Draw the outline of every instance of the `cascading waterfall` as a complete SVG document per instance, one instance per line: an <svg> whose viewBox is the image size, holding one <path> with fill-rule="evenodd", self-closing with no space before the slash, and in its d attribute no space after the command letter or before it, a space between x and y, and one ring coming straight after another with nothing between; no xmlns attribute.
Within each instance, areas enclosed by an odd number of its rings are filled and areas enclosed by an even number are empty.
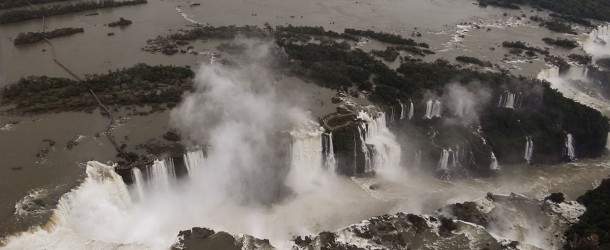
<svg viewBox="0 0 610 250"><path fill-rule="evenodd" d="M432 114L433 117L441 117L442 105L441 101L437 100L434 103Z"/></svg>
<svg viewBox="0 0 610 250"><path fill-rule="evenodd" d="M537 79L542 80L548 80L546 81L553 82L549 79L557 79L560 77L559 74L559 68L557 67L550 67L552 68L542 70L537 76Z"/></svg>
<svg viewBox="0 0 610 250"><path fill-rule="evenodd" d="M560 92L566 97L574 100L580 103L595 109L603 113L609 113L610 109L607 104L607 100L600 95L598 91L587 91L586 89L595 89L600 87L588 78L588 70L589 69L573 65L567 71L560 74L558 66L543 70L538 74L537 78L540 80L545 80L551 83L551 87L558 90ZM581 83L575 83L571 81L578 81ZM583 86L586 90L583 91Z"/></svg>
<svg viewBox="0 0 610 250"><path fill-rule="evenodd" d="M356 148L357 142L356 135L354 135L353 140L354 149L353 156L353 173L351 174L356 175L358 173L357 162L357 146ZM359 126L359 130L360 132L360 128ZM362 143L362 140L361 141Z"/></svg>
<svg viewBox="0 0 610 250"><path fill-rule="evenodd" d="M428 100L426 103L426 109L425 118L430 119L432 118L432 114L433 104L434 104L433 100Z"/></svg>
<svg viewBox="0 0 610 250"><path fill-rule="evenodd" d="M459 160L458 158L459 156L456 157L457 151L453 151L450 147L448 154L449 155L447 163L447 168L453 170L458 169L459 165Z"/></svg>
<svg viewBox="0 0 610 250"><path fill-rule="evenodd" d="M448 170L449 152L448 150L444 149L443 148L441 156L437 165L437 170L443 171L447 171Z"/></svg>
<svg viewBox="0 0 610 250"><path fill-rule="evenodd" d="M366 126L361 126L364 130L366 132L364 136L365 144L372 145L372 150L369 151L368 146L363 146L363 152L371 153L371 156L366 159L367 169L369 169L368 165L371 157L373 159L372 160L369 171L374 171L383 175L389 176L398 174L402 171L400 167L401 153L401 147L396 141L395 137L389 130L386 125L386 121L385 114L382 112L377 113L377 116L373 119L367 112L360 112L358 118L366 122Z"/></svg>
<svg viewBox="0 0 610 250"><path fill-rule="evenodd" d="M589 71L587 67L583 67L575 65L571 65L567 71L560 73L559 67L555 66L548 69L544 69L537 75L537 79L544 80L554 83L561 78L565 78L571 80L583 81L584 82L588 81L588 77Z"/></svg>
<svg viewBox="0 0 610 250"><path fill-rule="evenodd" d="M587 67L583 67L572 65L565 74L565 76L572 80L588 81L588 73L589 69Z"/></svg>
<svg viewBox="0 0 610 250"><path fill-rule="evenodd" d="M500 96L500 101L499 99L498 107L511 108L511 109L515 108L515 94L509 93L511 92L506 92Z"/></svg>
<svg viewBox="0 0 610 250"><path fill-rule="evenodd" d="M183 157L187 170L189 174L190 175L196 171L200 168L204 166L205 158L204 154L202 150L194 150L196 151L191 151L184 154Z"/></svg>
<svg viewBox="0 0 610 250"><path fill-rule="evenodd" d="M325 170L323 166L324 162L322 137L324 130L316 124L312 123L310 127L298 130L291 131L290 134L292 138L290 166L290 171L287 178L288 182L292 184L292 188L298 193L306 192L312 188L312 187L324 173Z"/></svg>
<svg viewBox="0 0 610 250"><path fill-rule="evenodd" d="M493 151L491 153L491 158L490 169L494 171L499 169L499 167L497 159Z"/></svg>
<svg viewBox="0 0 610 250"><path fill-rule="evenodd" d="M408 115L408 119L411 120L414 115L414 106L412 101L410 99L409 111Z"/></svg>
<svg viewBox="0 0 610 250"><path fill-rule="evenodd" d="M414 158L413 165L416 169L419 169L421 164L421 150L416 150L414 154Z"/></svg>
<svg viewBox="0 0 610 250"><path fill-rule="evenodd" d="M148 176L148 181L151 185L155 187L159 187L163 189L168 189L174 181L175 177L175 170L172 158L168 158L163 160L155 160L153 164L149 167Z"/></svg>
<svg viewBox="0 0 610 250"><path fill-rule="evenodd" d="M131 169L133 178L133 186L138 194L138 198L141 200L145 199L144 183L144 179L142 173L140 169L136 167L135 167Z"/></svg>
<svg viewBox="0 0 610 250"><path fill-rule="evenodd" d="M583 42L583 48L586 52L594 57L594 59L598 58L609 57L610 55L610 25L605 25L603 26L599 26L589 34L588 38Z"/></svg>
<svg viewBox="0 0 610 250"><path fill-rule="evenodd" d="M427 101L426 106L427 104L425 118L430 119L434 117L441 117L442 106L442 102L439 100L433 100L431 99Z"/></svg>
<svg viewBox="0 0 610 250"><path fill-rule="evenodd" d="M405 108L405 106L399 99L398 102L400 106L401 110L400 115L400 120L402 120L406 118L407 117L407 113L405 112L407 112Z"/></svg>
<svg viewBox="0 0 610 250"><path fill-rule="evenodd" d="M325 138L324 151L324 162L325 167L329 172L334 173L336 172L336 168L337 162L334 152L334 149L332 137L332 132L331 132L327 134L324 134L326 139Z"/></svg>
<svg viewBox="0 0 610 250"><path fill-rule="evenodd" d="M526 136L526 144L525 149L524 158L527 162L527 163L531 164L531 161L533 153L533 140L532 142L531 137L528 136L527 138Z"/></svg>
<svg viewBox="0 0 610 250"><path fill-rule="evenodd" d="M459 99L457 105L456 112L455 110L455 115L460 116L458 117L463 117L465 113L466 108L462 99Z"/></svg>
<svg viewBox="0 0 610 250"><path fill-rule="evenodd" d="M565 144L565 154L568 158L568 159L572 161L576 160L573 138L572 134L568 133L566 137Z"/></svg>
<svg viewBox="0 0 610 250"><path fill-rule="evenodd" d="M365 161L365 167L364 172L367 173L372 172L373 170L371 158L371 155L368 147L366 144L366 139L368 135L367 128L367 124L362 124L358 127L361 150L361 151L364 155Z"/></svg>

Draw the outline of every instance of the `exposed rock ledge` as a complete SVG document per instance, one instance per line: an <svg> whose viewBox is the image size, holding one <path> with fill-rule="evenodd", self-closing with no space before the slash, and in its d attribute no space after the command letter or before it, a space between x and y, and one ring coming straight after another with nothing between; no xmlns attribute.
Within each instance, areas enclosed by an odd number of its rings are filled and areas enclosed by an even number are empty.
<svg viewBox="0 0 610 250"><path fill-rule="evenodd" d="M563 234L567 226L578 221L578 217L585 211L584 207L575 202L558 201L554 199L536 200L513 194L506 196L489 194L485 198L475 201L449 205L439 210L433 215L419 215L400 213L374 217L335 232L322 232L316 235L295 237L291 242L293 249L315 250L320 249L490 249L533 249L560 248L565 242ZM268 240L263 240L247 235L234 235L224 232L215 232L209 229L197 228L179 232L179 242L174 245L172 249L227 249L262 250L275 249ZM532 241L531 235L537 235L536 241ZM547 233L540 236L540 232Z"/></svg>

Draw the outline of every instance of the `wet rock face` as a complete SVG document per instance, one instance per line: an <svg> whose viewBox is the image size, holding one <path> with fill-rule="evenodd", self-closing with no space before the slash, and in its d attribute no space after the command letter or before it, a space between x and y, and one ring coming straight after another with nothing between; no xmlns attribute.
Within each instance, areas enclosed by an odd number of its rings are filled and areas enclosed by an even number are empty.
<svg viewBox="0 0 610 250"><path fill-rule="evenodd" d="M485 197L475 201L453 204L438 210L435 215L418 215L401 213L373 217L335 232L322 232L316 235L294 237L292 249L316 250L331 249L349 250L362 249L483 249L493 250L514 249L559 249L565 241L561 236L567 226L576 223L584 211L584 207L572 201L537 200L514 194L508 195L495 195L490 193ZM251 236L233 236L226 233L203 228L193 228L192 230L180 231L179 241L173 249L275 249L267 240L257 239ZM595 233L585 235L576 235L568 242L582 246L600 246L601 236ZM535 236L534 242L529 236Z"/></svg>
<svg viewBox="0 0 610 250"><path fill-rule="evenodd" d="M449 218L398 213L394 215L386 215L374 217L333 233L324 232L316 236L311 236L304 238L297 238L300 249L473 249L507 249L508 243L498 241L485 231L479 229L472 225L462 223Z"/></svg>
<svg viewBox="0 0 610 250"><path fill-rule="evenodd" d="M584 207L573 201L566 201L561 193L553 194L543 200L537 200L514 194L508 195L496 195L489 193L485 198L476 201L452 204L438 210L438 214L460 221L475 224L495 235L515 242L505 242L506 246L519 244L528 249L559 249L565 243L565 238L561 236L568 226L578 221L578 217L584 212Z"/></svg>
<svg viewBox="0 0 610 250"><path fill-rule="evenodd" d="M486 227L488 226L491 219L490 216L482 211L475 202L465 202L463 203L457 203L448 207L448 209L441 209L441 212L447 213L452 215L456 217L457 219L472 223Z"/></svg>
<svg viewBox="0 0 610 250"><path fill-rule="evenodd" d="M552 194L546 197L545 200L549 200L555 203L561 203L565 201L565 198L563 193L552 193Z"/></svg>
<svg viewBox="0 0 610 250"><path fill-rule="evenodd" d="M235 250L240 250L244 249L249 250L262 249L275 249L270 245L268 240L261 240L248 235L241 237L234 236L225 232L215 232L211 229L195 227L189 230L180 231L178 235L179 242L173 245L171 249L212 249Z"/></svg>

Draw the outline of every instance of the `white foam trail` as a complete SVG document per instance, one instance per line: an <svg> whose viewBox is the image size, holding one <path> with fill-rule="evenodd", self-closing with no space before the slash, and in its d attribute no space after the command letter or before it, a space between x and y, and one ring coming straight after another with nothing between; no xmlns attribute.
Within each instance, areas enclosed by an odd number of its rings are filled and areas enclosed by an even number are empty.
<svg viewBox="0 0 610 250"><path fill-rule="evenodd" d="M176 8L176 9L184 19L194 24L203 25L205 25L204 24L193 19L192 20L192 15L187 14L179 7Z"/></svg>
<svg viewBox="0 0 610 250"><path fill-rule="evenodd" d="M14 214L20 217L21 216L32 214L38 214L44 212L44 207L40 207L35 201L45 197L49 195L49 191L46 189L34 189L28 193L25 197L18 201L15 205L15 210Z"/></svg>

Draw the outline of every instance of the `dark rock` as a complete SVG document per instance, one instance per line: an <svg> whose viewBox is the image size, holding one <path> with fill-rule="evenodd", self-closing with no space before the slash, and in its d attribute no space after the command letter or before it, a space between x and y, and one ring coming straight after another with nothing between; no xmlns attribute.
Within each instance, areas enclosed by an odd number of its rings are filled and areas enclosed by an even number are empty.
<svg viewBox="0 0 610 250"><path fill-rule="evenodd" d="M555 203L561 203L565 201L565 198L563 193L552 193L552 194L544 198L544 200L549 200Z"/></svg>

